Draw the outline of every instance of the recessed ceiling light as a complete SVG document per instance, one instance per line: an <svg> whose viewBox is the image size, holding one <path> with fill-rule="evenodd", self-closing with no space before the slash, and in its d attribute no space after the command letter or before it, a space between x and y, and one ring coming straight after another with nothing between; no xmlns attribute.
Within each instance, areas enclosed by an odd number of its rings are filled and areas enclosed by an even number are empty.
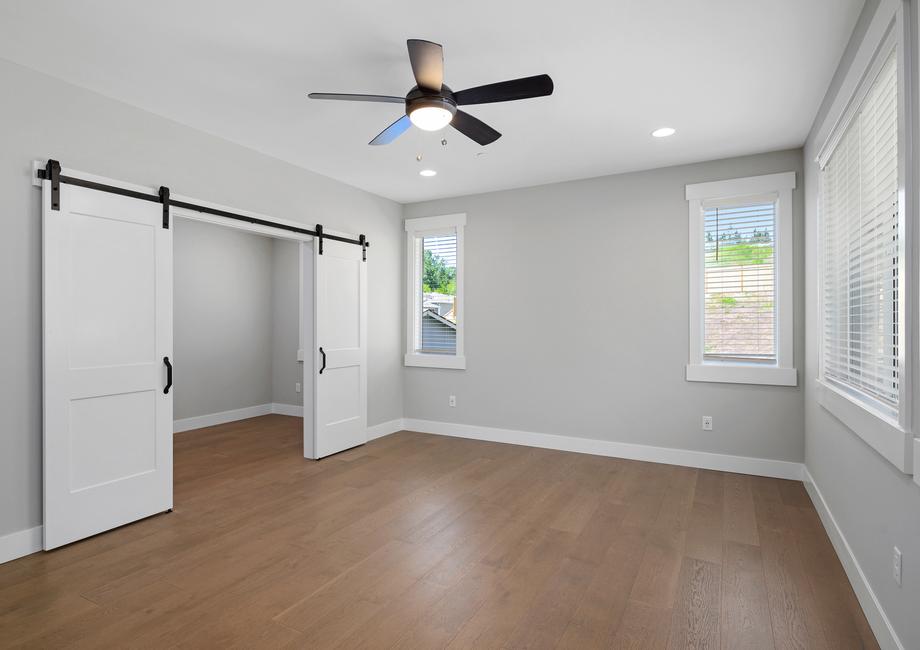
<svg viewBox="0 0 920 650"><path fill-rule="evenodd" d="M661 138L670 136L676 133L676 129L669 127L664 127L657 129L651 133L652 137Z"/></svg>
<svg viewBox="0 0 920 650"><path fill-rule="evenodd" d="M437 171L430 169L424 169L419 172L420 176L427 177L432 177L436 175Z"/></svg>

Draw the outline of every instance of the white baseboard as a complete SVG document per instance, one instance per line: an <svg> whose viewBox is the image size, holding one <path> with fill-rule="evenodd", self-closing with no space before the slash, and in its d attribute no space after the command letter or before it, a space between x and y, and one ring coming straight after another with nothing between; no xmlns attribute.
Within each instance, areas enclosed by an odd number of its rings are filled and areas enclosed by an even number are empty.
<svg viewBox="0 0 920 650"><path fill-rule="evenodd" d="M299 417L303 417L303 406L295 405L276 403L268 403L258 405L198 416L174 420L174 433L211 426L271 414L278 414Z"/></svg>
<svg viewBox="0 0 920 650"><path fill-rule="evenodd" d="M393 420L370 426L367 429L367 438L369 441L389 435L405 429L404 419L399 418Z"/></svg>
<svg viewBox="0 0 920 650"><path fill-rule="evenodd" d="M0 564L34 553L42 549L43 539L43 531L42 526L37 526L32 528L19 531L0 537Z"/></svg>
<svg viewBox="0 0 920 650"><path fill-rule="evenodd" d="M795 480L802 480L802 464L795 462L714 453L584 438L569 436L406 418L403 422L404 428L411 431L513 444L652 462Z"/></svg>
<svg viewBox="0 0 920 650"><path fill-rule="evenodd" d="M239 420L271 414L272 412L272 404L262 404L220 412L174 420L174 433L216 425Z"/></svg>
<svg viewBox="0 0 920 650"><path fill-rule="evenodd" d="M296 417L303 417L304 407L300 405L277 403L271 403L216 413L182 419L174 421L174 429L175 433L271 414L277 414ZM401 417L393 420L367 427L367 440L373 440L397 432L404 429L404 421Z"/></svg>
<svg viewBox="0 0 920 650"><path fill-rule="evenodd" d="M846 573L861 606L881 648L888 650L905 650L869 583L843 533L837 523L824 498L807 468L803 466L803 482Z"/></svg>
<svg viewBox="0 0 920 650"><path fill-rule="evenodd" d="M273 403L270 405L271 409L271 413L296 417L303 417L304 410L302 405L296 405L277 403Z"/></svg>

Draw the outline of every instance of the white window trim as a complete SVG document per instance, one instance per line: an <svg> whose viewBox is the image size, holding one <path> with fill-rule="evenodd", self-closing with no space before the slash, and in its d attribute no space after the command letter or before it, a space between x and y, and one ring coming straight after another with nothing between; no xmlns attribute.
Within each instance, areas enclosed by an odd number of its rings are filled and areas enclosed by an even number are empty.
<svg viewBox="0 0 920 650"><path fill-rule="evenodd" d="M406 304L407 311L406 324L406 352L404 360L405 366L462 370L466 368L464 337L465 310L464 303L464 228L466 224L466 213L458 213L438 216L409 219L405 220L406 240L406 275L407 281ZM416 242L418 237L449 230L456 230L457 244L457 269L455 311L457 318L457 336L456 355L415 352L415 343L419 324L420 306L418 302L419 294L420 270L417 266Z"/></svg>
<svg viewBox="0 0 920 650"><path fill-rule="evenodd" d="M789 386L797 386L797 373L794 367L793 274L793 221L792 192L796 185L796 172L780 173L686 185L686 196L689 206L689 247L690 341L689 362L686 368L686 381ZM768 197L776 201L776 281L775 290L777 363L712 361L704 359L704 224L703 209L708 206L756 198Z"/></svg>
<svg viewBox="0 0 920 650"><path fill-rule="evenodd" d="M902 428L898 421L851 396L837 387L818 379L816 383L817 402L901 471L908 474L912 473L913 462L912 451L913 436Z"/></svg>
<svg viewBox="0 0 920 650"><path fill-rule="evenodd" d="M900 257L902 263L899 272L901 328L900 367L899 406L897 419L854 397L824 378L824 332L823 309L819 309L818 341L819 374L816 383L816 396L819 404L902 472L911 475L915 467L915 446L920 448L912 433L914 391L912 378L915 365L914 355L917 317L915 251L917 246L913 202L907 200L915 190L908 151L913 150L916 144L907 118L910 109L912 63L909 50L905 44L910 42L905 2L882 2L870 27L869 34L860 49L859 56L844 80L843 88L849 89L849 95L839 94L835 99L832 112L821 126L820 132L827 134L815 160L820 170L829 159L847 128L856 115L879 71L893 48L897 48L898 83L899 209L903 223ZM821 235L822 205L818 200L818 295L823 297L824 265L820 260L823 250Z"/></svg>

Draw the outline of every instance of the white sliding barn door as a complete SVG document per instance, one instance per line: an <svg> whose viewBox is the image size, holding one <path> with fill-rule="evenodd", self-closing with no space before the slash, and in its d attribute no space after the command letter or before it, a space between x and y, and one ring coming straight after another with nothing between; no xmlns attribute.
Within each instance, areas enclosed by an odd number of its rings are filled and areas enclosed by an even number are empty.
<svg viewBox="0 0 920 650"><path fill-rule="evenodd" d="M314 412L315 458L321 458L366 442L366 414L367 316L366 262L362 262L362 247L324 239L322 255L314 250L315 278L315 397Z"/></svg>
<svg viewBox="0 0 920 650"><path fill-rule="evenodd" d="M172 356L172 230L162 228L162 205L66 184L60 185L60 210L51 210L49 181L43 181L44 425L44 548L48 550L172 508L172 392L165 393L167 370L164 358Z"/></svg>

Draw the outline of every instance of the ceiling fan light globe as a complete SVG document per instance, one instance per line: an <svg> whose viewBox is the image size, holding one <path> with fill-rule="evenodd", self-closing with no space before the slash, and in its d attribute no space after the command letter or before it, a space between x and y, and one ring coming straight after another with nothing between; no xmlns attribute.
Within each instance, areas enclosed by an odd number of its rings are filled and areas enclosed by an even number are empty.
<svg viewBox="0 0 920 650"><path fill-rule="evenodd" d="M409 114L409 117L414 126L426 131L436 131L442 129L448 125L453 117L453 113L448 109L438 106L421 106L413 109Z"/></svg>

